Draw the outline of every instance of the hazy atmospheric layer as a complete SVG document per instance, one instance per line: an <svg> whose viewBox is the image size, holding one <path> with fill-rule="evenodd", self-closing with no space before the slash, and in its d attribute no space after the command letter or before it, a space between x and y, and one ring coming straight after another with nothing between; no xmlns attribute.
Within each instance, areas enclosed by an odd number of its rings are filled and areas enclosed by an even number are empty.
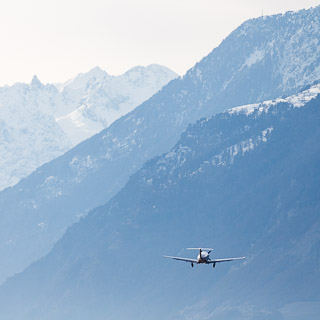
<svg viewBox="0 0 320 320"><path fill-rule="evenodd" d="M319 36L320 7L313 9L250 20L244 23L182 78L174 80L158 93L133 111L115 122L101 133L82 143L59 158L45 165L14 187L0 193L0 209L2 216L0 238L0 254L2 261L0 268L1 280L16 272L22 270L31 262L47 253L55 242L60 238L68 226L86 214L90 209L107 201L125 185L130 175L140 168L144 162L171 149L189 124L204 116L209 116L230 107L286 96L320 79L319 68Z"/></svg>
<svg viewBox="0 0 320 320"><path fill-rule="evenodd" d="M232 109L208 119L203 118L188 128L170 151L147 162L136 174L132 175L125 187L105 205L92 210L88 216L70 228L49 254L0 287L0 299L1 315L4 320L29 320L56 319L67 320L71 318L101 320L107 316L111 319L164 319L261 320L318 319L320 303L319 234L320 162L320 95L309 100L311 91L319 91L319 85L286 100ZM221 258L243 254L247 257L245 261L221 264L212 269L211 265L197 265L192 269L189 263L165 260L161 254L191 256L183 248L193 245L213 245L212 257Z"/></svg>

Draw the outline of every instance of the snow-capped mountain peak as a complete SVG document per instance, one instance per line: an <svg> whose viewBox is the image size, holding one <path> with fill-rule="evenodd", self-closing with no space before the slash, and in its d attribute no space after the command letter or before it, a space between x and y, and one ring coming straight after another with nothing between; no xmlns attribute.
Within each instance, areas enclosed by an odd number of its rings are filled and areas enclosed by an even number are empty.
<svg viewBox="0 0 320 320"><path fill-rule="evenodd" d="M31 87L42 88L44 86L40 81L36 75L34 75L31 82Z"/></svg>
<svg viewBox="0 0 320 320"><path fill-rule="evenodd" d="M88 83L94 79L99 80L103 79L103 78L108 76L107 72L103 71L102 69L97 66L97 67L92 68L89 72L85 73L81 73L79 74L75 77L69 80L62 84L56 84L57 88L61 91L65 89L74 90L85 89Z"/></svg>
<svg viewBox="0 0 320 320"><path fill-rule="evenodd" d="M82 96L78 103L78 107L65 115L57 117L58 123L71 139L74 145L107 127L117 119L131 111L137 106L149 98L159 90L171 80L178 76L168 68L158 65L150 65L146 67L137 66L118 76L110 76L105 73L103 77L103 71L98 68L92 69L86 76L80 75L76 78L78 84L86 78L86 91ZM74 83L70 83L64 87L63 93L67 96L70 88L75 88Z"/></svg>
<svg viewBox="0 0 320 320"><path fill-rule="evenodd" d="M88 72L79 74L74 78L62 84L42 84L35 74L29 84L20 83L0 88L0 183L0 190L16 183L22 178L29 174L42 164L59 156L80 142L97 133L117 119L134 108L159 90L168 82L178 75L166 68L159 66L155 68L143 67L133 68L123 76L111 76L97 66Z"/></svg>

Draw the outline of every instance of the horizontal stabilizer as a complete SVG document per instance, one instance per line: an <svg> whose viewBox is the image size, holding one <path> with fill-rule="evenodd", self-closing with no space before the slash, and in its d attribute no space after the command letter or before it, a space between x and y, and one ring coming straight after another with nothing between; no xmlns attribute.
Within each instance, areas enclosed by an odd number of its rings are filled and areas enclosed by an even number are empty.
<svg viewBox="0 0 320 320"><path fill-rule="evenodd" d="M188 250L198 250L211 251L215 249L211 248L185 248Z"/></svg>

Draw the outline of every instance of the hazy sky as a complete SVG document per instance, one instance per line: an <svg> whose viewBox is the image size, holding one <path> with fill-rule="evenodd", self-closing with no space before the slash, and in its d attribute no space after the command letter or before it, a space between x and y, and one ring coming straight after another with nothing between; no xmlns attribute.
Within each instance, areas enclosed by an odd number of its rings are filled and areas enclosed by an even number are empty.
<svg viewBox="0 0 320 320"><path fill-rule="evenodd" d="M120 74L134 66L155 63L165 65L181 75L215 47L234 29L244 21L250 18L266 15L312 7L320 4L320 0L159 0L27 0L0 1L0 34L1 48L0 71L0 85L9 84L16 82L29 82L35 73L43 83L52 82L63 82L81 72L85 72L98 65L110 74Z"/></svg>

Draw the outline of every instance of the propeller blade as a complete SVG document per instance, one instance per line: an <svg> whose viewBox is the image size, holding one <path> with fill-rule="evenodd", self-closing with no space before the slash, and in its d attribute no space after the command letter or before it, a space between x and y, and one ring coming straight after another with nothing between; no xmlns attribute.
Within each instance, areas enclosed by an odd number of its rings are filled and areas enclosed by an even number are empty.
<svg viewBox="0 0 320 320"><path fill-rule="evenodd" d="M210 251L210 252L215 249L211 248L185 248L188 250L199 250Z"/></svg>

